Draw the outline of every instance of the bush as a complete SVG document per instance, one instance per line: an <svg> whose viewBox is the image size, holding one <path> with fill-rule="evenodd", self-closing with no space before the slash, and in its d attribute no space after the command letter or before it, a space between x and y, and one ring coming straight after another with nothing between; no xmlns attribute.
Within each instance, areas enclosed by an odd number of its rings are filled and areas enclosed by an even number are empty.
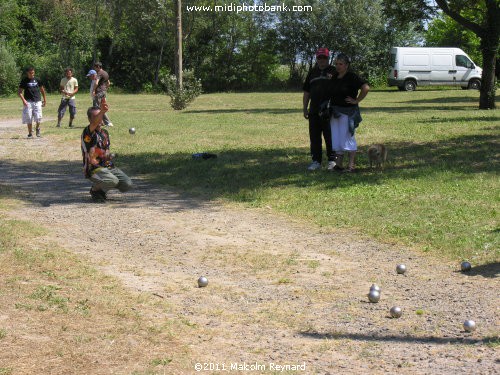
<svg viewBox="0 0 500 375"><path fill-rule="evenodd" d="M19 71L15 61L14 57L3 40L0 39L0 96L6 96L16 92L19 83L20 77Z"/></svg>
<svg viewBox="0 0 500 375"><path fill-rule="evenodd" d="M184 109L198 96L202 93L202 87L201 80L196 78L192 70L187 70L183 72L183 87L178 89L176 77L177 76L165 74L165 72L161 72L159 79L160 85L166 88L167 93L171 99L170 103L173 109L178 110Z"/></svg>

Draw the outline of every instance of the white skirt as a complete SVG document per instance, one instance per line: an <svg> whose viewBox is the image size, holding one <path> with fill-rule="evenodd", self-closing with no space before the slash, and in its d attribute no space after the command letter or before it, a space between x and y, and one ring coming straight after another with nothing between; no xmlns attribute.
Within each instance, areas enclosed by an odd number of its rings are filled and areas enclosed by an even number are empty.
<svg viewBox="0 0 500 375"><path fill-rule="evenodd" d="M348 116L341 113L341 117L336 118L332 116L330 122L332 137L332 148L336 153L340 153L352 151L357 151L357 145L354 135L353 137L349 131Z"/></svg>

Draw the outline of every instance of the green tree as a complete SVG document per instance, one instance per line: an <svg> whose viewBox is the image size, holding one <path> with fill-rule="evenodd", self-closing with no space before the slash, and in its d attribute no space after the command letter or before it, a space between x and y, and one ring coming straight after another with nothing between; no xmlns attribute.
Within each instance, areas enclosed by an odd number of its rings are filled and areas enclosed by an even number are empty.
<svg viewBox="0 0 500 375"><path fill-rule="evenodd" d="M314 61L314 52L319 47L328 47L333 53L344 52L351 56L354 68L367 79L373 82L385 81L386 71L388 64L388 54L391 46L399 44L400 40L407 38L417 39L418 34L406 24L391 26L388 22L385 14L382 0L353 0L349 1L335 0L293 0L290 5L310 6L310 11L304 12L284 12L279 15L278 29L280 40L280 50L284 60L290 67L292 73L298 78L304 71L303 67L310 68Z"/></svg>
<svg viewBox="0 0 500 375"><path fill-rule="evenodd" d="M0 96L6 96L10 95L15 92L18 84L20 75L19 70L16 64L15 59L4 39L5 38L0 38Z"/></svg>
<svg viewBox="0 0 500 375"><path fill-rule="evenodd" d="M480 49L480 38L470 30L463 28L459 24L449 17L445 15L442 15L435 18L429 23L427 31L425 35L425 45L431 47L457 47L462 49L478 64L482 66L482 57Z"/></svg>

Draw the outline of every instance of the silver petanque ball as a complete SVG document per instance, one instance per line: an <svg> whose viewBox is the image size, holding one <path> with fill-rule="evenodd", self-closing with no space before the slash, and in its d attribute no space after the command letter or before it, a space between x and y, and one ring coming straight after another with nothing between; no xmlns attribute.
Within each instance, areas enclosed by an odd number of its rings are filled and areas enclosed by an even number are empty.
<svg viewBox="0 0 500 375"><path fill-rule="evenodd" d="M198 281L198 285L201 289L201 287L206 287L208 284L208 279L204 276L200 276L202 277L199 277Z"/></svg>
<svg viewBox="0 0 500 375"><path fill-rule="evenodd" d="M135 134L136 131L134 127L130 128L129 129L129 134L133 134L131 135Z"/></svg>
<svg viewBox="0 0 500 375"><path fill-rule="evenodd" d="M396 268L396 272L399 274L404 274L406 271L406 266L403 264L398 264Z"/></svg>
<svg viewBox="0 0 500 375"><path fill-rule="evenodd" d="M369 301L373 303L377 303L380 299L380 292L378 291L372 290L368 293L368 297Z"/></svg>
<svg viewBox="0 0 500 375"><path fill-rule="evenodd" d="M473 332L476 328L476 323L472 320L466 320L463 324L464 330L467 332Z"/></svg>
<svg viewBox="0 0 500 375"><path fill-rule="evenodd" d="M370 288L370 291L376 291L380 293L381 291L380 285L379 287L377 284L372 284Z"/></svg>
<svg viewBox="0 0 500 375"><path fill-rule="evenodd" d="M400 318L402 315L402 309L400 307L396 306L395 306L390 309L390 313L391 317L396 318Z"/></svg>
<svg viewBox="0 0 500 375"><path fill-rule="evenodd" d="M461 270L462 272L466 272L470 271L472 267L471 263L467 261L463 261L461 264Z"/></svg>

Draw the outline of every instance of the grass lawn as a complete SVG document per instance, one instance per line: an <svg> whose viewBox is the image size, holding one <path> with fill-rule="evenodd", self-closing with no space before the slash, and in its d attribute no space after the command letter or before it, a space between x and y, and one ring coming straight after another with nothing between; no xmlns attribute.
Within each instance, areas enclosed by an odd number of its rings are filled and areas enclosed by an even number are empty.
<svg viewBox="0 0 500 375"><path fill-rule="evenodd" d="M314 172L305 171L310 161L307 121L302 118L301 93L220 93L203 95L184 111L176 112L169 107L169 98L163 95L130 95L110 93L110 117L115 125L110 131L113 151L119 153L118 164L132 176L140 176L202 198L256 207L268 207L275 211L299 218L329 229L339 228L375 237L380 240L405 244L436 255L458 260L467 259L477 264L499 261L499 230L498 219L499 197L498 181L500 118L498 110L477 110L479 92L455 89L402 92L392 90L372 91L362 103L363 120L357 133L359 151L357 165L361 170L355 174L328 173L325 169ZM384 143L389 149L388 163L383 171L368 169L366 148L372 143ZM79 132L54 128L55 120L43 124L45 136L61 138L78 146ZM20 117L20 99L10 98L0 101L0 118ZM86 125L85 110L90 101L87 94L78 95L79 111L76 124L79 128ZM59 97L51 94L44 116L55 118ZM210 152L218 155L218 159L194 160L190 155L196 152ZM128 134L129 127L136 127L137 133L133 136ZM23 125L19 133L26 133Z"/></svg>

